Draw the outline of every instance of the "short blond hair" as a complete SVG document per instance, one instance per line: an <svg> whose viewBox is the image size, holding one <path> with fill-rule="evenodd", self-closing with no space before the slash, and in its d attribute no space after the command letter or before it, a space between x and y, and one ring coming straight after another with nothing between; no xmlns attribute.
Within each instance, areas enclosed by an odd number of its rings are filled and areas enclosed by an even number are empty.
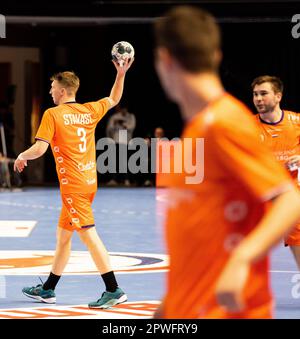
<svg viewBox="0 0 300 339"><path fill-rule="evenodd" d="M76 94L77 91L80 85L80 81L78 77L74 72L70 71L66 71L64 72L60 72L53 75L50 79L52 81L57 81L61 86L67 90L68 94L72 93Z"/></svg>

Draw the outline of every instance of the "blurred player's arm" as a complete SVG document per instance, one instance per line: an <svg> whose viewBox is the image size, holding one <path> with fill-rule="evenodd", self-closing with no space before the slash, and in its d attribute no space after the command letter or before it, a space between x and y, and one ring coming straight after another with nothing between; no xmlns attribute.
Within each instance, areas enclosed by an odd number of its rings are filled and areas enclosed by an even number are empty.
<svg viewBox="0 0 300 339"><path fill-rule="evenodd" d="M126 73L131 66L134 60L134 58L130 59L125 60L124 65L120 66L117 62L113 60L112 62L113 62L117 71L117 74L112 88L110 94L108 98L109 98L111 108L115 106L120 102L123 92L124 86L124 82Z"/></svg>
<svg viewBox="0 0 300 339"><path fill-rule="evenodd" d="M27 166L27 161L36 159L40 157L47 151L49 144L46 142L41 140L37 140L35 144L25 151L19 154L18 158L15 160L14 167L14 171L18 170L18 172L22 172L25 166Z"/></svg>
<svg viewBox="0 0 300 339"><path fill-rule="evenodd" d="M257 226L248 236L244 238L234 250L217 282L216 291L218 302L229 311L236 312L240 311L245 307L242 298L242 292L247 280L248 275L251 265L259 260L266 255L268 251L288 234L300 219L300 195L296 187L276 197L271 207L265 216Z"/></svg>

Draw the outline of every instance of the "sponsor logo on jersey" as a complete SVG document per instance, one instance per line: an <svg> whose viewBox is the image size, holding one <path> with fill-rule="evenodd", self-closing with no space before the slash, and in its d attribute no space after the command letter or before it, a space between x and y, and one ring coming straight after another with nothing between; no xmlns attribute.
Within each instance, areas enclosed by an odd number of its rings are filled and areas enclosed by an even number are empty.
<svg viewBox="0 0 300 339"><path fill-rule="evenodd" d="M91 161L89 161L89 162L85 164L81 163L78 163L77 168L78 166L79 171L82 171L80 172L91 170L95 168L95 162Z"/></svg>

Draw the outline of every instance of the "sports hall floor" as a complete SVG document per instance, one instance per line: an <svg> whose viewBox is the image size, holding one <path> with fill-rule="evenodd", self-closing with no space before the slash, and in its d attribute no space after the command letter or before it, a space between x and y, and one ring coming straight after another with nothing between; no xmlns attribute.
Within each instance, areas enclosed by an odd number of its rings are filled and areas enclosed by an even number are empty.
<svg viewBox="0 0 300 339"><path fill-rule="evenodd" d="M39 284L39 277L45 280L49 272L55 246L55 232L60 209L60 196L57 188L27 188L22 191L12 192L0 192L0 318L110 318L150 318L164 292L164 282L166 269L168 264L163 239L162 225L163 217L163 208L166 193L165 189L145 188L100 188L93 205L97 229L109 252L120 285L128 294L128 302L109 310L88 310L87 303L97 299L103 291L103 284L88 254L76 234L74 234L72 248L73 252L68 266L56 289L57 305L41 304L24 296L21 291L22 287ZM272 253L272 283L276 301L276 318L300 318L300 276L289 250L280 245Z"/></svg>

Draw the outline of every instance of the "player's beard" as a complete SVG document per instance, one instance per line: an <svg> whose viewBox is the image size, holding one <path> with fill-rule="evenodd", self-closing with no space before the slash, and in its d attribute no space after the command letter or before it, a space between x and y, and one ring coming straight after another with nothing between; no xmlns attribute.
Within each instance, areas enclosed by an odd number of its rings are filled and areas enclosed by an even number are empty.
<svg viewBox="0 0 300 339"><path fill-rule="evenodd" d="M271 113L274 111L275 107L276 106L268 105L261 105L263 106L259 108L258 106L260 105L256 105L257 112L260 114L264 114Z"/></svg>

